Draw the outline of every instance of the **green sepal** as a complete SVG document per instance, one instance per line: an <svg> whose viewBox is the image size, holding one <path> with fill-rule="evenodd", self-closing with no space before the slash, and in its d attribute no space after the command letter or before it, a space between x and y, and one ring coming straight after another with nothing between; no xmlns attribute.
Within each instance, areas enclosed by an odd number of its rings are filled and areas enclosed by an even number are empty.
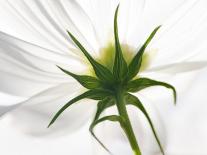
<svg viewBox="0 0 207 155"><path fill-rule="evenodd" d="M100 116L103 111L112 106L115 105L115 102L113 98L111 97L107 97L102 100L98 102L97 106L97 110L95 115L94 120L97 120Z"/></svg>
<svg viewBox="0 0 207 155"><path fill-rule="evenodd" d="M109 69L108 69L104 66L99 63L95 60L93 58L81 44L69 31L67 31L69 35L74 42L83 53L91 64L94 70L97 77L104 82L111 83L115 82L114 81L113 75Z"/></svg>
<svg viewBox="0 0 207 155"><path fill-rule="evenodd" d="M98 125L98 124L103 122L106 121L119 122L121 126L122 125L124 124L124 121L122 117L121 116L113 115L109 115L111 116L106 116L99 119L94 120L90 126L89 130L94 138L98 141L101 146L109 153L112 154L102 142L98 139L93 130L96 125Z"/></svg>
<svg viewBox="0 0 207 155"><path fill-rule="evenodd" d="M75 79L84 87L88 89L92 89L99 88L101 86L101 82L96 78L91 76L83 75L77 75L66 70L58 66L57 66L58 68L68 75L69 75Z"/></svg>
<svg viewBox="0 0 207 155"><path fill-rule="evenodd" d="M52 119L48 126L49 127L53 124L62 113L69 107L73 104L80 100L85 99L83 98L87 98L97 100L102 100L107 97L112 95L110 91L108 91L100 89L93 89L91 90L90 90L74 98L64 105L55 115Z"/></svg>
<svg viewBox="0 0 207 155"><path fill-rule="evenodd" d="M92 135L105 150L110 153L110 152L107 148L95 134L93 131L92 127L93 123L98 120L102 112L107 109L107 108L113 106L111 105L115 105L114 100L110 97L106 97L106 98L98 102L97 106L97 110L93 121L91 125L90 129L89 129Z"/></svg>
<svg viewBox="0 0 207 155"><path fill-rule="evenodd" d="M130 81L127 85L127 91L130 92L136 92L149 87L156 86L162 86L172 90L173 91L174 101L175 105L176 103L176 99L177 97L175 88L171 85L167 83L159 81L154 80L147 78L140 78L136 79L132 81Z"/></svg>
<svg viewBox="0 0 207 155"><path fill-rule="evenodd" d="M127 104L130 104L138 108L144 115L148 121L152 130L153 133L156 140L163 155L165 154L163 148L156 132L153 124L150 117L147 112L145 108L142 104L140 100L135 96L131 94L127 93L125 96L125 101L126 99Z"/></svg>
<svg viewBox="0 0 207 155"><path fill-rule="evenodd" d="M140 69L142 61L142 57L146 48L161 26L159 26L155 28L153 32L152 32L148 38L142 46L134 57L131 61L128 67L128 71L127 80L130 80L137 75Z"/></svg>
<svg viewBox="0 0 207 155"><path fill-rule="evenodd" d="M119 40L118 31L117 18L118 16L119 4L116 9L115 15L114 18L114 29L115 45L115 57L113 69L113 73L115 77L118 81L122 81L125 78L128 71L127 63L126 62L123 56L121 46Z"/></svg>

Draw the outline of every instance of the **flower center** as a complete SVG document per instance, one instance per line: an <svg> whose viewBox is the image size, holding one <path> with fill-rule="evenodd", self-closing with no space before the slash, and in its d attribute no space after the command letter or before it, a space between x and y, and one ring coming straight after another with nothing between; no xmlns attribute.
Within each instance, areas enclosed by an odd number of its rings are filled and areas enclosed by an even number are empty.
<svg viewBox="0 0 207 155"><path fill-rule="evenodd" d="M113 43L109 43L106 47L101 48L99 52L100 52L100 56L97 59L97 61L105 66L110 70L111 70L112 72L114 63L115 55L115 45ZM121 45L123 56L125 59L128 65L130 63L131 59L132 59L134 54L135 48L132 47L126 44L123 44Z"/></svg>
<svg viewBox="0 0 207 155"><path fill-rule="evenodd" d="M111 71L113 71L114 60L115 56L115 45L111 42L106 46L101 48L99 52L100 54L98 58L96 58L97 61L108 68ZM140 70L141 72L148 68L150 66L152 58L153 57L156 55L157 50L155 49L149 49L143 54L142 58L142 62ZM135 48L126 44L121 44L121 45L123 56L127 63L129 66L129 64L134 56L138 50Z"/></svg>

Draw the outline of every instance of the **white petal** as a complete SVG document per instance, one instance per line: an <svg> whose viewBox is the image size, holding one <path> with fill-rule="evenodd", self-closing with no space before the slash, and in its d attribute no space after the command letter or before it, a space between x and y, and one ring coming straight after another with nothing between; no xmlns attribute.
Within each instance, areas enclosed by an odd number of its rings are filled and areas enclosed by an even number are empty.
<svg viewBox="0 0 207 155"><path fill-rule="evenodd" d="M207 45L205 41L203 41L199 47L197 47L195 51L188 55L190 56L186 57L184 61L206 61L207 59L207 52L205 52L207 49Z"/></svg>
<svg viewBox="0 0 207 155"><path fill-rule="evenodd" d="M83 65L77 60L73 59L66 55L53 53L53 51L48 50L23 41L7 35L1 32L0 33L0 46L1 44L0 51L0 75L1 73L0 80L1 86L0 90L4 92L22 96L31 96L43 90L59 83L71 81L71 78L59 70L56 65L60 65L60 66L75 72L83 71Z"/></svg>
<svg viewBox="0 0 207 155"><path fill-rule="evenodd" d="M71 48L75 48L73 41L70 38L66 30L68 30L74 34L78 39L89 51L93 52L97 50L97 46L94 29L90 20L83 10L78 4L77 2L73 1L66 1L62 2L58 1L56 2L50 1L38 1L40 0L35 1L31 0L27 1L18 0L14 4L13 1L3 1L1 5L5 5L7 9L3 9L7 13L1 18L15 18L20 19L17 24L23 25L29 32L25 34L25 29L21 29L16 32L12 31L13 27L7 28L6 29L4 25L0 26L1 30L22 39L56 51L60 53L68 53L73 54L80 55L80 52L76 52L75 50L70 50ZM8 21L9 25L13 26L14 25L13 21ZM9 12L14 12L14 15ZM67 11L70 10L70 12Z"/></svg>
<svg viewBox="0 0 207 155"><path fill-rule="evenodd" d="M36 136L40 136L59 135L63 134L66 132L71 133L69 132L74 131L81 127L84 123L88 122L89 118L93 115L93 110L96 105L94 101L88 100L84 100L76 103L66 110L57 120L52 127L48 128L47 127L52 118L59 109L71 99L76 95L80 94L80 87L74 84L65 83L49 89L17 105L11 106L6 108L4 107L5 112L9 110L11 111L2 116L2 120L10 118L10 125L21 132Z"/></svg>
<svg viewBox="0 0 207 155"><path fill-rule="evenodd" d="M128 44L134 47L138 47L143 44L146 39L152 31L156 27L163 24L167 18L168 19L180 6L182 6L185 0L177 0L171 1L160 0L156 1L150 0L143 0L135 1L137 0L132 0L132 4L130 9L131 13L130 16L129 31L126 39L127 43Z"/></svg>
<svg viewBox="0 0 207 155"><path fill-rule="evenodd" d="M94 25L96 33L97 33L98 40L101 47L105 46L113 37L113 22L116 6L117 8L118 2L117 0L110 1L112 0L102 0L98 1L94 0L91 0L84 3L84 2L81 3L84 8L88 14Z"/></svg>
<svg viewBox="0 0 207 155"><path fill-rule="evenodd" d="M16 2L3 0L1 3L2 9L1 9L3 13L1 17L1 19L5 21L6 23L5 25L3 21L0 25L1 32L2 31L15 36L21 39L29 41L29 42L37 44L43 47L51 49L56 51L60 53L64 53L68 51L69 47L68 42L64 42L61 36L50 22L52 22L48 19L47 19L37 6L36 1L21 1L17 0Z"/></svg>
<svg viewBox="0 0 207 155"><path fill-rule="evenodd" d="M136 44L138 43L139 32L140 34L143 19L143 15L146 3L146 1L144 0L138 0L140 1L135 0L131 0L129 1L123 1L121 4L122 7L123 5L123 10L121 6L122 11L121 9L120 12L120 18L122 18L122 22L121 20L119 24L120 29L119 33L124 33L119 35L121 36L119 37L123 37L123 43L125 43L129 45L137 47L140 44ZM126 14L125 15L125 16L122 15ZM125 32L124 30L125 28ZM135 34L136 32L136 36Z"/></svg>
<svg viewBox="0 0 207 155"><path fill-rule="evenodd" d="M204 48L202 51L199 51L200 47L206 45L206 35L207 31L206 29L207 21L206 23L207 12L205 7L206 5L206 1L188 1L175 12L163 25L158 34L154 39L154 41L149 48L157 48L158 50L157 54L152 64L152 67L175 63L179 62L186 61L193 56L196 56L196 53L201 52L206 53Z"/></svg>
<svg viewBox="0 0 207 155"><path fill-rule="evenodd" d="M206 132L207 128L205 121L205 119L207 116L207 110L206 101L207 103L206 95L207 83L206 79L207 71L206 69L198 73L196 77L189 87L190 88L188 92L184 94L183 94L182 98L175 108L172 111L171 116L172 116L170 120L168 120L168 147L167 152L171 153L172 154L179 154L177 153L186 154L206 154L207 152L206 146L207 142L207 136Z"/></svg>
<svg viewBox="0 0 207 155"><path fill-rule="evenodd" d="M186 72L190 72L192 71L201 69L207 67L207 61L199 61L201 62L197 61L199 62L186 62L176 63L165 65L160 66L148 69L148 70L145 71L148 72L158 72L170 74L182 73Z"/></svg>
<svg viewBox="0 0 207 155"><path fill-rule="evenodd" d="M15 96L0 92L0 99L1 97L0 105L3 106L13 105L19 102L22 102L26 100L28 98L23 97Z"/></svg>
<svg viewBox="0 0 207 155"><path fill-rule="evenodd" d="M80 130L78 130L72 134L66 135L66 134L62 137L53 138L43 137L39 137L29 136L18 132L14 127L10 126L10 119L8 118L1 121L0 126L1 133L0 134L1 139L0 141L1 149L1 153L5 155L37 155L42 155L42 153L49 155L58 155L56 154L66 155L70 154L71 155L75 154L76 155L93 155L92 152L93 146L91 146L91 136L89 132L88 131L88 127L86 126ZM67 130L66 133L68 133Z"/></svg>
<svg viewBox="0 0 207 155"><path fill-rule="evenodd" d="M136 27L134 23L134 18L130 18L136 13L142 14L139 12L143 10L144 0L138 1L133 0L127 1L122 1L116 0L112 1L108 0L102 1L98 1L90 0L92 1L86 3L82 2L81 3L89 15L95 26L96 31L98 38L101 47L106 46L106 45L109 41L113 41L114 35L113 28L115 10L119 3L120 5L119 13L118 15L118 19L119 35L120 41L126 43L128 32L129 30L130 32L131 27Z"/></svg>
<svg viewBox="0 0 207 155"><path fill-rule="evenodd" d="M98 47L95 29L89 17L83 9L77 2L73 0L68 0L70 1L50 1L49 3L51 7L53 12L55 12L55 17L59 20L63 27L71 32L84 46L90 53L91 51L93 55L98 49Z"/></svg>
<svg viewBox="0 0 207 155"><path fill-rule="evenodd" d="M30 43L16 38L6 34L2 32L0 32L0 41L2 50L1 53L4 54L8 55L10 57L19 58L18 55L24 55L22 56L26 58L24 59L29 59L30 63L32 63L33 66L38 68L39 70L43 70L47 72L50 72L54 74L59 73L59 69L54 65L61 65L69 67L72 69L78 65L80 69L83 65L81 66L80 60L83 62L83 60L81 59L77 59L77 57L75 57L65 54L60 54L56 53L53 51ZM75 70L79 69L77 68L78 69L73 69ZM8 48L8 50L5 49Z"/></svg>

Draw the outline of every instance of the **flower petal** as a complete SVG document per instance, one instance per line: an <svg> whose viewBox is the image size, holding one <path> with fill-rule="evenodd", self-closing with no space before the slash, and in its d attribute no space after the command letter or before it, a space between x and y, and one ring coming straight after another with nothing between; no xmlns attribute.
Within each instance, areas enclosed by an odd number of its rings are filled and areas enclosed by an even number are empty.
<svg viewBox="0 0 207 155"><path fill-rule="evenodd" d="M118 1L116 0L110 1L112 0L102 0L98 1L94 0L89 0L91 1L82 1L81 3L83 7L89 16L93 23L98 39L100 46L100 47L104 47L113 37L113 19L115 12L115 10L118 4Z"/></svg>
<svg viewBox="0 0 207 155"><path fill-rule="evenodd" d="M60 22L64 28L71 32L84 46L89 52L97 52L98 48L97 38L95 29L91 20L87 14L77 1L71 0L67 1L50 1L49 4L51 6L53 13L54 11L57 18Z"/></svg>
<svg viewBox="0 0 207 155"><path fill-rule="evenodd" d="M29 43L23 41L0 32L0 75L0 79L1 86L0 90L4 92L22 96L31 96L45 89L63 82L74 81L69 77L65 75L60 71L56 65L60 65L67 69L70 69L70 71L83 71L84 66L81 69L82 64L77 60L73 59L66 55L53 53L53 51L48 50Z"/></svg>
<svg viewBox="0 0 207 155"><path fill-rule="evenodd" d="M4 0L0 2L2 7L1 9L2 13L1 19L5 19L5 25L3 21L0 25L0 29L5 32L21 39L29 41L29 42L37 44L43 47L51 49L56 51L59 53L63 53L67 52L68 47L67 49L68 42L64 43L61 39L61 37L51 24L46 18L45 20L44 14L41 13L34 3L36 1L21 1L17 0L15 3L12 1L6 1Z"/></svg>
<svg viewBox="0 0 207 155"><path fill-rule="evenodd" d="M159 0L155 1L151 0L130 0L131 4L129 10L130 10L129 21L129 28L126 40L127 44L131 45L132 47L136 47L136 48L142 45L148 36L153 30L156 26L163 25L164 21L170 17L178 8L184 4L185 0L177 0L171 1Z"/></svg>
<svg viewBox="0 0 207 155"><path fill-rule="evenodd" d="M157 55L156 55L151 67L159 66L174 63L179 63L183 61L187 61L194 56L199 52L200 47L206 45L206 34L207 32L206 27L207 23L206 20L207 16L207 12L205 6L206 5L205 1L195 1L191 0L193 1L189 1L182 6L164 23L162 28L160 32L156 37L154 43L148 48L154 48L158 49ZM202 53L205 53L205 49L202 49Z"/></svg>
<svg viewBox="0 0 207 155"><path fill-rule="evenodd" d="M78 65L80 69L83 65L81 66L80 60L84 61L76 57L65 54L59 54L49 49L44 48L28 42L18 39L12 36L6 34L2 32L0 32L0 41L2 50L1 53L4 54L8 55L9 57L18 58L20 54L31 62L33 66L39 69L39 70L43 70L49 72L53 74L59 73L59 69L54 65L66 65L68 69L68 67L73 68L78 66L76 65ZM78 69L73 69L75 70L79 69L77 68ZM30 64L25 64L28 65Z"/></svg>
<svg viewBox="0 0 207 155"><path fill-rule="evenodd" d="M10 119L8 116L7 119L2 120L0 124L0 131L1 129L0 135L1 139L0 144L2 148L1 149L1 153L5 155L14 155L12 154L19 155L42 155L42 153L49 155L53 155L57 154L66 155L70 154L71 155L75 154L76 155L95 155L97 154L93 154L93 147L91 144L91 136L88 131L88 127L86 124L83 129L78 130L74 133L73 134L65 135L62 137L39 137L29 136L25 134L18 132L12 125L11 127ZM68 146L70 146L69 150ZM80 148L81 145L81 150Z"/></svg>
<svg viewBox="0 0 207 155"><path fill-rule="evenodd" d="M90 51L94 52L92 45L97 48L96 40L93 27L90 20L83 10L76 1L63 1L65 2L57 1L41 1L37 0L35 1L31 0L25 1L17 0L14 4L13 1L3 1L2 4L7 8L5 9L3 7L3 13L5 10L5 15L1 18L7 17L8 19L13 18L19 19L19 21L14 21L21 25L23 25L29 33L25 33L25 29L21 29L16 32L12 31L14 23L16 25L13 21L8 20L8 24L6 29L4 24L0 25L0 29L5 32L13 35L24 40L40 45L40 46L54 50L60 53L69 53L73 55L81 55L74 50L71 51L70 49L75 47L72 40L68 36L66 31L67 29L74 33L75 35L79 36L80 41L84 43L84 46L90 48ZM70 9L70 12L66 11ZM8 27L11 26L10 29ZM87 36L87 38L84 37Z"/></svg>
<svg viewBox="0 0 207 155"><path fill-rule="evenodd" d="M207 67L207 61L199 61L201 62L197 61L199 62L186 62L176 63L165 65L160 66L148 69L148 70L145 71L148 72L158 72L170 74L182 73L186 72L190 72L196 70L203 69L201 68Z"/></svg>
<svg viewBox="0 0 207 155"><path fill-rule="evenodd" d="M5 107L9 105L13 105L19 102L22 102L26 100L28 98L22 97L11 95L4 93L0 92L0 96L1 100L0 102L0 106Z"/></svg>
<svg viewBox="0 0 207 155"><path fill-rule="evenodd" d="M64 134L65 131L70 132L78 129L82 125L87 122L93 113L92 111L96 106L93 101L89 100L84 100L78 103L67 110L51 128L47 128L47 126L50 121L55 113L67 102L73 97L79 93L80 89L76 84L64 83L44 91L17 105L8 107L4 110L10 111L3 115L2 119L10 118L10 125L22 132L30 134L36 136L53 135Z"/></svg>
<svg viewBox="0 0 207 155"><path fill-rule="evenodd" d="M120 14L120 18L121 18L119 23L120 31L120 36L124 44L126 44L137 47L138 46L137 41L138 41L137 39L139 35L142 23L144 10L146 6L146 0L131 0L127 1L121 1ZM138 36L135 37L135 32L137 36L137 32L138 32ZM135 43L136 43L136 45L132 44Z"/></svg>
<svg viewBox="0 0 207 155"><path fill-rule="evenodd" d="M133 0L126 1L114 0L113 1L109 0L101 0L99 1L93 0L88 1L81 1L82 6L83 6L87 13L90 17L94 25L95 30L100 44L100 47L105 47L108 42L113 41L113 19L115 12L116 8L120 2L120 9L118 17L118 23L119 31L120 41L126 43L128 32L129 30L130 32L131 27L137 27L134 24L134 18L131 18L132 15L137 17L136 14L141 12L139 11L143 9L144 0L139 1Z"/></svg>
<svg viewBox="0 0 207 155"><path fill-rule="evenodd" d="M189 91L182 95L182 100L180 97L180 102L178 103L178 107L177 107L172 111L171 112L171 116L172 116L170 120L168 120L168 145L167 152L169 152L169 154L205 154L207 151L206 145L207 143L207 133L206 135L207 126L205 122L205 118L207 117L206 112L207 108L206 103L207 102L206 95L207 83L206 78L207 74L207 70L206 69L199 72L194 80L190 85L188 90L192 90L193 91Z"/></svg>

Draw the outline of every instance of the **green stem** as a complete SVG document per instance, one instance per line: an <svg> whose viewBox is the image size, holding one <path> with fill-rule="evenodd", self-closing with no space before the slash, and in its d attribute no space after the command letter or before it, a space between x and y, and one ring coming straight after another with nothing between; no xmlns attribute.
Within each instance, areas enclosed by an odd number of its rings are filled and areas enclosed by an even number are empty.
<svg viewBox="0 0 207 155"><path fill-rule="evenodd" d="M134 155L141 155L141 153L135 136L130 120L127 112L124 96L124 91L123 93L122 89L117 89L116 96L117 106L119 114L124 120L124 124L121 124L121 126L125 132L130 143L132 149L134 153Z"/></svg>

